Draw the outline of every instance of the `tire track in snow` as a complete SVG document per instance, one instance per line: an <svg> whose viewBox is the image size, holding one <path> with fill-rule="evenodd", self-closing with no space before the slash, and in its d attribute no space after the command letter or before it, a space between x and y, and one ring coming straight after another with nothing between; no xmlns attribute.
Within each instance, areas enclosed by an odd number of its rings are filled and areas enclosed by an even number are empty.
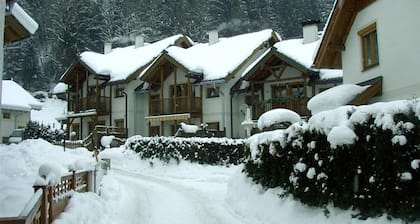
<svg viewBox="0 0 420 224"><path fill-rule="evenodd" d="M138 200L139 208L141 214L137 223L154 224L180 223L185 224L191 223L192 224L200 223L207 224L232 224L249 223L242 217L235 214L222 202L218 202L214 200L208 195L198 190L173 181L153 176L131 173L125 171L113 169L114 174L121 183L123 190L132 191L132 194L137 194L136 200Z"/></svg>

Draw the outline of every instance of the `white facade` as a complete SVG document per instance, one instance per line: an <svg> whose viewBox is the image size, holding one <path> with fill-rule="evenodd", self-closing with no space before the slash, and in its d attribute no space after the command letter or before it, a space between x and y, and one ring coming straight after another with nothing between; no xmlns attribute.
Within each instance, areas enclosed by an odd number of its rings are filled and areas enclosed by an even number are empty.
<svg viewBox="0 0 420 224"><path fill-rule="evenodd" d="M345 45L345 49L342 53L343 83L359 83L379 76L383 76L383 83L382 96L374 98L373 101L387 101L401 99L410 99L420 97L420 77L419 73L420 45L418 44L420 39L420 30L417 26L420 16L420 1L416 0L406 0L402 1L386 0L378 0L373 3L358 13L348 35ZM364 71L362 63L362 46L360 37L357 32L374 23L376 23L379 57L379 65L371 68Z"/></svg>
<svg viewBox="0 0 420 224"><path fill-rule="evenodd" d="M26 128L27 125L30 120L30 111L24 111L12 110L2 109L1 112L1 130L0 128L1 143L8 143L7 139L12 133L14 129L21 128Z"/></svg>

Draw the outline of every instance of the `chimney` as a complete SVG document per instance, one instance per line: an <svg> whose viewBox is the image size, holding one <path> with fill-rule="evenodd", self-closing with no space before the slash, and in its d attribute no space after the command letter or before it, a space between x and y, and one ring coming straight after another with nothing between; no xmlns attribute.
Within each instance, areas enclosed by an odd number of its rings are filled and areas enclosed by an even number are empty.
<svg viewBox="0 0 420 224"><path fill-rule="evenodd" d="M112 42L110 41L105 41L104 44L104 54L107 54L111 52L112 50Z"/></svg>
<svg viewBox="0 0 420 224"><path fill-rule="evenodd" d="M144 35L141 34L135 37L135 48L143 47L144 45Z"/></svg>
<svg viewBox="0 0 420 224"><path fill-rule="evenodd" d="M319 39L318 30L318 24L321 22L318 20L308 20L304 22L302 22L303 32L303 44L311 43L318 40Z"/></svg>
<svg viewBox="0 0 420 224"><path fill-rule="evenodd" d="M218 31L216 30L212 30L208 32L209 38L209 45L212 45L218 42Z"/></svg>

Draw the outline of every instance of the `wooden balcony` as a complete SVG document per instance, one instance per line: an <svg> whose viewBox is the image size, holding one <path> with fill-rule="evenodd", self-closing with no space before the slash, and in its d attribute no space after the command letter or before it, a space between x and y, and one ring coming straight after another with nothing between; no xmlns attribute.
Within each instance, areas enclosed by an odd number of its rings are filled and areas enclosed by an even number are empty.
<svg viewBox="0 0 420 224"><path fill-rule="evenodd" d="M251 102L252 112L252 119L257 120L263 113L272 109L281 108L292 110L302 116L306 116L310 114L309 110L307 108L307 102L310 98L304 98L286 97L288 98L271 99L264 101L259 101Z"/></svg>
<svg viewBox="0 0 420 224"><path fill-rule="evenodd" d="M202 101L200 97L175 97L177 98L172 98L154 99L150 100L149 115L163 115L170 114L187 113L191 113L191 115L198 115L202 113Z"/></svg>
<svg viewBox="0 0 420 224"><path fill-rule="evenodd" d="M95 109L98 115L106 115L110 113L110 97L106 97L102 96L98 97L99 96L90 96L83 98L79 99L71 100L68 102L69 106L68 110L70 111L68 112L77 112Z"/></svg>

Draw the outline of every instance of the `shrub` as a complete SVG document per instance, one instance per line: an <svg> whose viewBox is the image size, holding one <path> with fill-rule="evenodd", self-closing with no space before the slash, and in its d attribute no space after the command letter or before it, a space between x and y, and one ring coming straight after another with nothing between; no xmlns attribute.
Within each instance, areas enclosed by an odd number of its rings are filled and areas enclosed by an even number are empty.
<svg viewBox="0 0 420 224"><path fill-rule="evenodd" d="M327 128L327 118L322 118L322 122L315 125L316 121L294 125L278 134L275 138L266 139L262 136L251 137L248 141L250 146L247 150L248 158L245 167L245 172L256 182L268 188L280 186L285 189L285 194L290 194L303 203L313 206L325 207L329 204L345 209L353 208L359 210L358 217L362 219L380 215L384 213L407 220L415 220L420 218L420 174L417 162L420 157L420 143L419 120L415 110L399 111L392 113L365 113L363 119L355 119L360 115L357 108L347 108L343 121ZM336 144L330 134L333 127L345 124L357 136L353 143ZM333 111L325 117L331 116L338 111ZM273 133L265 133L271 137Z"/></svg>
<svg viewBox="0 0 420 224"><path fill-rule="evenodd" d="M172 160L179 162L181 160L185 160L202 164L217 165L221 165L238 164L243 162L245 153L244 140L236 140L225 138L188 138L166 137L143 137L135 136L127 140L125 147L139 153L139 156L143 159L159 159L166 163Z"/></svg>

